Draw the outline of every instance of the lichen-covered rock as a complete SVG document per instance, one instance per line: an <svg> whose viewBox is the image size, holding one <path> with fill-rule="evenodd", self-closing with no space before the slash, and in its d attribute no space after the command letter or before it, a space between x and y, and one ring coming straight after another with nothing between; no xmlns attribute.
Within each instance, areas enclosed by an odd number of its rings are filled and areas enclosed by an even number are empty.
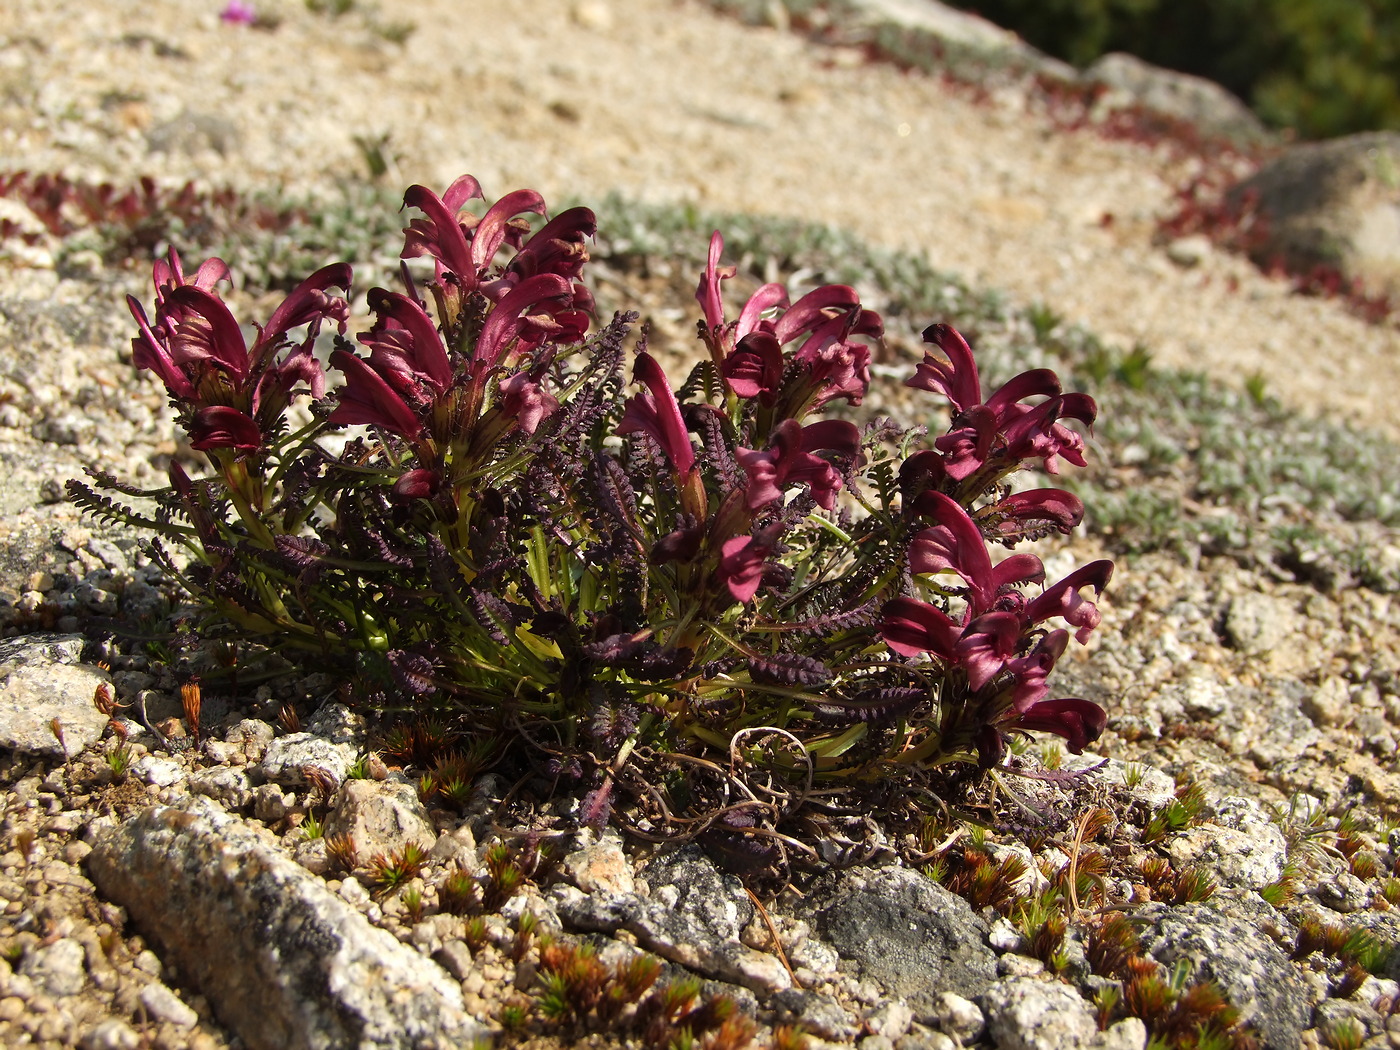
<svg viewBox="0 0 1400 1050"><path fill-rule="evenodd" d="M1002 1050L1076 1050L1097 1045L1100 1035L1094 1014L1088 1003L1069 985L1028 977L1016 977L993 984L982 997L989 1017L989 1030L996 1046Z"/></svg>
<svg viewBox="0 0 1400 1050"><path fill-rule="evenodd" d="M387 856L413 842L429 852L435 844L437 836L427 812L412 785L394 782L353 779L345 782L337 795L335 806L325 825L326 835L349 834L360 857Z"/></svg>
<svg viewBox="0 0 1400 1050"><path fill-rule="evenodd" d="M1280 259L1293 271L1304 273L1317 266L1332 267L1346 277L1361 281L1368 293L1400 294L1400 133L1372 132L1293 146L1230 191L1235 203L1253 198L1263 219L1260 242L1250 253L1263 266Z"/></svg>
<svg viewBox="0 0 1400 1050"><path fill-rule="evenodd" d="M987 943L988 927L965 901L918 872L896 867L876 869L855 868L822 878L802 905L803 916L843 958L859 964L862 973L896 996L906 998L921 1021L929 1015L938 992L953 991L970 999L980 994L996 975L996 956Z"/></svg>
<svg viewBox="0 0 1400 1050"><path fill-rule="evenodd" d="M191 799L185 808L151 807L98 840L88 861L90 873L104 895L127 909L136 926L163 948L164 956L207 998L217 1015L253 1050L307 1050L337 1047L392 1050L433 1050L464 1045L489 1033L464 1011L460 987L437 966L368 921L244 822L223 812L206 799Z"/></svg>
<svg viewBox="0 0 1400 1050"><path fill-rule="evenodd" d="M61 758L76 755L99 740L109 718L93 705L95 689L111 680L105 672L79 663L84 639L78 635L28 635L0 641L0 747L23 753ZM55 722L61 728L62 742L54 732Z"/></svg>
<svg viewBox="0 0 1400 1050"><path fill-rule="evenodd" d="M1192 981L1211 980L1218 984L1231 1004L1239 1009L1241 1020L1256 1028L1266 1050L1297 1050L1309 1015L1306 990L1298 971L1260 925L1272 916L1272 909L1253 893L1217 895L1209 901L1173 907L1156 904L1146 906L1134 916L1144 924L1140 939L1145 952L1170 969L1185 961L1191 968Z"/></svg>
<svg viewBox="0 0 1400 1050"><path fill-rule="evenodd" d="M1131 54L1112 52L1100 57L1084 71L1083 80L1107 87L1111 92L1106 104L1117 108L1138 105L1192 124L1209 134L1257 140L1264 136L1264 126L1243 101L1215 82L1199 77L1151 65Z"/></svg>

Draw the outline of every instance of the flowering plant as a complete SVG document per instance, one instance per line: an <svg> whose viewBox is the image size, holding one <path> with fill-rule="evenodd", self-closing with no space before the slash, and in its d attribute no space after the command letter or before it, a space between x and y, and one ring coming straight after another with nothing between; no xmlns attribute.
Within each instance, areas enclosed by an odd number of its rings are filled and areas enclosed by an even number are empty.
<svg viewBox="0 0 1400 1050"><path fill-rule="evenodd" d="M401 265L402 291L370 290L372 325L348 341L350 267L330 265L307 277L248 342L217 290L229 271L213 258L188 276L175 252L155 266L154 318L133 298L134 364L155 373L210 472L196 479L172 461L169 488L141 494L98 476L105 487L155 498L159 513L145 518L76 480L69 493L92 511L149 527L188 552L188 568L157 540L152 550L205 610L204 635L243 638L337 671L363 703L393 712L438 714L462 737L486 741L473 763L511 754L587 791L580 819L603 821L621 791L636 830L670 821L723 840L792 839L778 830L813 796L865 784L929 785L944 769L996 767L1013 733L1058 733L1078 753L1104 729L1104 710L1080 698L1050 698L1047 678L1071 637L1082 643L1100 620L1094 603L1113 567L1096 561L1047 586L1040 559L1022 552L994 562L990 548L1072 530L1084 515L1081 501L1059 489L1013 490L1008 479L1026 465L1084 464L1082 435L1065 423L1093 424L1096 405L1043 368L1022 373L985 398L970 346L948 325L934 324L910 387L945 397L954 411L941 437L882 418L859 426L830 412L865 398L883 323L848 286L827 285L792 300L780 284L763 284L730 320L724 297L723 239L715 232L697 291L705 359L675 388L626 313L595 328L593 300L582 280L595 220L589 209L571 208L535 227L525 217L546 212L540 195L522 189L473 212L481 187L466 175L440 195L414 185L402 257L430 259L431 273ZM335 330L328 365L342 380L329 391L316 343L327 325ZM430 791L472 762L440 754ZM298 398L309 398L311 411L294 427Z"/></svg>

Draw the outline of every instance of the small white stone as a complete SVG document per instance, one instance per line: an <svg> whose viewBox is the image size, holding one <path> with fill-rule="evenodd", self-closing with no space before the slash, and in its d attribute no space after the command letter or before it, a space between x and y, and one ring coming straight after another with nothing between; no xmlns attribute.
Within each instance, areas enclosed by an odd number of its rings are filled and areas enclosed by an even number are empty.
<svg viewBox="0 0 1400 1050"><path fill-rule="evenodd" d="M103 1021L87 1032L80 1039L78 1045L81 1050L137 1050L141 1041L139 1035L123 1021L113 1019Z"/></svg>
<svg viewBox="0 0 1400 1050"><path fill-rule="evenodd" d="M160 983L153 983L143 988L139 996L139 1001L153 1019L170 1023L183 1028L191 1027L197 1023L198 1017L195 1011L181 1000L171 989Z"/></svg>

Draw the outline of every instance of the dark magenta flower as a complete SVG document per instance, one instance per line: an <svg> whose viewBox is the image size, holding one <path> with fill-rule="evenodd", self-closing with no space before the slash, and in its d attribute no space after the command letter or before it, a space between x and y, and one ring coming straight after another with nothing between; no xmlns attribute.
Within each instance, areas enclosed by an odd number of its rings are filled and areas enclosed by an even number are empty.
<svg viewBox="0 0 1400 1050"><path fill-rule="evenodd" d="M430 499L440 490L442 478L440 471L430 468L415 468L404 473L396 481L391 491L391 497L395 502L404 503L419 499Z"/></svg>
<svg viewBox="0 0 1400 1050"><path fill-rule="evenodd" d="M246 414L232 407L221 405L200 407L194 414L189 427L192 448L203 451L221 448L231 448L241 452L253 451L261 447L263 435L257 423Z"/></svg>
<svg viewBox="0 0 1400 1050"><path fill-rule="evenodd" d="M721 556L715 571L716 580L726 588L736 601L747 602L753 598L762 582L767 562L775 547L783 526L776 523L765 527L753 535L732 537L721 545Z"/></svg>
<svg viewBox="0 0 1400 1050"><path fill-rule="evenodd" d="M947 459L947 474L957 481L969 477L993 460L1000 470L1014 469L1025 458L1041 458L1046 471L1058 473L1057 457L1084 466L1082 437L1058 421L1071 418L1091 426L1097 414L1093 398L1078 393L1062 394L1058 378L1050 369L1037 369L1018 374L983 403L979 374L968 343L950 325L935 324L923 332L924 341L937 345L947 360L927 353L906 386L944 393L956 411L951 430L934 443ZM1035 406L1023 403L1030 397L1047 398Z"/></svg>
<svg viewBox="0 0 1400 1050"><path fill-rule="evenodd" d="M230 0L220 15L220 20L226 23L235 24L253 25L257 20L257 14L252 5L243 0Z"/></svg>
<svg viewBox="0 0 1400 1050"><path fill-rule="evenodd" d="M1084 503L1072 494L1058 489L1036 489L1008 495L978 512L977 521L996 541L1009 544L1024 539L1036 539L1054 532L1068 534L1081 523L1084 513Z"/></svg>
<svg viewBox="0 0 1400 1050"><path fill-rule="evenodd" d="M330 354L330 363L345 374L346 382L338 392L338 404L328 418L328 422L352 425L376 425L414 441L423 433L423 426L416 411L386 379L366 361L343 349L337 349Z"/></svg>
<svg viewBox="0 0 1400 1050"><path fill-rule="evenodd" d="M565 343L577 341L587 329L589 318L582 311L567 309L573 300L573 288L566 279L554 274L537 274L512 287L491 310L477 342L475 359L489 367L495 367L510 353L521 355L529 352L548 340Z"/></svg>
<svg viewBox="0 0 1400 1050"><path fill-rule="evenodd" d="M1096 596L1101 595L1111 578L1114 566L1111 560L1097 560L1074 571L1056 583L1046 588L1043 593L1031 600L1025 608L1025 615L1030 623L1039 623L1053 616L1059 616L1078 629L1075 636L1082 645L1102 618L1097 606L1079 593L1082 587L1092 587Z"/></svg>
<svg viewBox="0 0 1400 1050"><path fill-rule="evenodd" d="M1106 726L1106 712L1096 704L1078 697L1041 701L1032 705L1003 727L1009 729L1034 730L1056 734L1067 740L1069 750L1076 755L1082 753L1085 747L1099 738Z"/></svg>
<svg viewBox="0 0 1400 1050"><path fill-rule="evenodd" d="M961 506L943 493L927 491L918 498L916 511L932 518L936 524L917 533L909 549L910 571L917 575L953 571L967 584L967 598L971 615L977 616L997 608L999 599L1005 596L1018 606L1025 600L1014 588L1019 584L1044 580L1044 569L1039 559L1029 554L1014 555L993 566L982 532Z"/></svg>
<svg viewBox="0 0 1400 1050"><path fill-rule="evenodd" d="M786 419L776 428L768 449L762 452L738 447L735 457L749 476L745 502L751 511L783 497L785 489L796 484L807 484L813 499L826 510L834 509L836 494L842 486L842 476L831 463L814 453L821 451L831 452L849 460L859 453L859 430L848 422L833 420L818 422L805 427L793 419Z"/></svg>
<svg viewBox="0 0 1400 1050"><path fill-rule="evenodd" d="M689 476L695 465L695 455L678 403L663 370L650 354L640 351L634 366L634 381L643 385L645 389L627 400L622 418L617 427L617 434L645 433L659 444L671 462L676 474L682 478Z"/></svg>
<svg viewBox="0 0 1400 1050"><path fill-rule="evenodd" d="M518 427L526 434L533 434L542 421L559 408L559 401L528 373L521 371L499 382L499 391L501 395L500 407L504 415L515 420Z"/></svg>
<svg viewBox="0 0 1400 1050"><path fill-rule="evenodd" d="M699 332L729 389L740 397L759 397L765 405L775 404L784 366L782 347L803 338L791 358L802 367L802 391L791 415L797 415L809 408L817 408L840 396L858 405L869 385L870 347L854 340L855 336L878 338L884 333L878 314L861 309L855 289L833 284L814 290L790 305L784 287L773 283L763 285L748 299L736 322L725 322L720 282L734 275L734 267L719 265L724 243L718 231L711 238L707 264L695 293L704 317Z"/></svg>
<svg viewBox="0 0 1400 1050"><path fill-rule="evenodd" d="M258 447L262 431L276 423L300 383L316 398L324 393L324 374L312 350L322 323L330 319L343 333L349 309L344 297L328 293L329 288L349 289L352 269L344 263L323 268L297 286L275 312L249 348L239 324L215 290L219 281L227 279L228 269L220 259L209 259L188 280L175 250L152 267L157 296L153 321L133 296L127 301L141 333L133 341L133 363L155 372L189 416L192 439L200 449L233 448L245 452ZM288 333L303 326L306 331L299 344L293 344Z"/></svg>
<svg viewBox="0 0 1400 1050"><path fill-rule="evenodd" d="M417 404L424 404L443 394L452 384L453 372L446 348L432 319L417 301L407 296L377 288L370 290L367 302L378 318L371 331L358 335L359 341L370 348L369 365L394 388Z"/></svg>
<svg viewBox="0 0 1400 1050"><path fill-rule="evenodd" d="M933 605L910 597L898 597L886 603L882 609L881 636L892 651L910 657L930 653L950 662L956 660L956 647L964 626Z"/></svg>

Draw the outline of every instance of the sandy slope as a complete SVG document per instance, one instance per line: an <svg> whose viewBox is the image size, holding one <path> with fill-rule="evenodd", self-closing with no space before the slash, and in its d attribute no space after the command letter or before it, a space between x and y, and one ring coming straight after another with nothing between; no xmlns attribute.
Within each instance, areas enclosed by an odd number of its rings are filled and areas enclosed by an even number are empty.
<svg viewBox="0 0 1400 1050"><path fill-rule="evenodd" d="M1152 243L1153 217L1165 210L1185 171L1166 152L1057 130L1026 110L1023 93L1008 88L981 102L928 77L865 62L854 53L813 45L778 30L740 26L689 0L414 0L383 16L417 23L405 47L386 42L358 10L338 19L309 12L301 3L262 1L283 20L273 32L219 24L218 4L152 0L10 0L0 19L0 166L127 178L143 173L249 185L320 184L364 171L354 135L389 135L393 183L424 181L439 188L463 171L475 173L493 195L527 184L551 197L593 198L614 190L651 200L796 216L846 226L874 242L928 253L935 265L1051 308L1124 346L1141 340L1162 363L1208 370L1232 381L1263 372L1270 390L1293 404L1400 434L1390 404L1400 390L1400 333L1356 320L1339 304L1298 298L1238 260L1214 254L1192 269L1177 267Z"/></svg>

